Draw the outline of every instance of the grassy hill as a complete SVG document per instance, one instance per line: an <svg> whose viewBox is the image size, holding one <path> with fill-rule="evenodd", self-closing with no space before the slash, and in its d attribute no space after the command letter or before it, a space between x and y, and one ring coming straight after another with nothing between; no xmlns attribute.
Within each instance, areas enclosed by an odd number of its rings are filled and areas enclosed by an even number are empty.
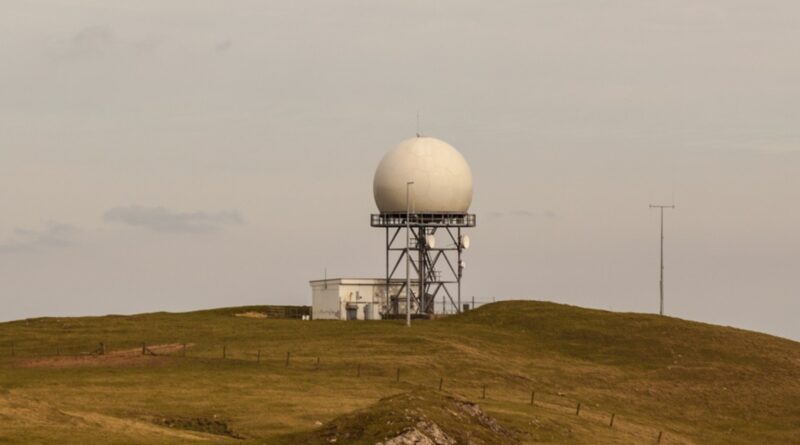
<svg viewBox="0 0 800 445"><path fill-rule="evenodd" d="M395 321L365 322L308 321L274 318L279 313L267 307L241 307L176 314L159 313L125 316L32 319L0 324L0 443L332 443L401 443L405 434L439 435L440 443L655 443L660 432L662 444L800 443L800 344L764 334L652 315L605 312L549 303L516 301L496 303L462 315L434 321L419 321L410 329Z"/></svg>

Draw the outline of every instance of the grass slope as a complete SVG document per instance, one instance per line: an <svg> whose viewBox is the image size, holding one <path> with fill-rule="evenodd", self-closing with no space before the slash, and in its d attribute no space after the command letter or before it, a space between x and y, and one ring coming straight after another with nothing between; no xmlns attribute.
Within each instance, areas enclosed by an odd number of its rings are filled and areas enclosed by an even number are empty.
<svg viewBox="0 0 800 445"><path fill-rule="evenodd" d="M800 344L763 334L651 315L604 312L550 303L517 301L492 304L457 317L417 323L409 330L399 322L340 322L236 317L243 312L267 312L267 307L230 308L178 314L159 313L125 316L32 319L0 324L0 443L295 443L301 436L312 442L316 434L385 398L405 393L435 393L473 400L523 443L652 443L662 430L662 443L747 443L800 444ZM157 356L140 356L141 342L156 346ZM98 357L81 355L97 348L102 341L109 355ZM608 428L609 414L616 413L614 428ZM536 391L536 405L530 406L530 391ZM575 415L577 401L581 403L580 416ZM184 358L181 343L188 344Z"/></svg>
<svg viewBox="0 0 800 445"><path fill-rule="evenodd" d="M284 442L299 445L326 445L332 443L344 443L357 445L426 443L426 440L438 445L452 445L456 443L469 443L474 445L493 444L517 445L519 442L514 432L506 429L494 419L484 413L479 406L466 400L444 395L436 391L418 389L414 391L384 398L364 409L338 417L323 427L310 432L289 435L283 438Z"/></svg>

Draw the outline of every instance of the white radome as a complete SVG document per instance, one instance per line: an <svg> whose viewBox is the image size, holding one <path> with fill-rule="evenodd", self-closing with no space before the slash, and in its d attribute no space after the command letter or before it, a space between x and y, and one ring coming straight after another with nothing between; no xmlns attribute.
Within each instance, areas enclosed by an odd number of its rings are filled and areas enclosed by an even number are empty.
<svg viewBox="0 0 800 445"><path fill-rule="evenodd" d="M467 213L472 200L473 192L472 174L470 167L462 155L455 148L443 141L432 137L417 137L403 141L383 157L375 173L373 187L375 201L380 213L405 213L407 208L406 195L406 184L410 181L414 182L410 190L411 211L418 213Z"/></svg>

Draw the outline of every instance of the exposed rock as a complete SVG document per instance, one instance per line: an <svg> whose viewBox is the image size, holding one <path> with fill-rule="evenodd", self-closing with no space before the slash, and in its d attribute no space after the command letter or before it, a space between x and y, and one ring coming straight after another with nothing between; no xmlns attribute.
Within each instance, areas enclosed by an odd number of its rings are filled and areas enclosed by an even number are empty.
<svg viewBox="0 0 800 445"><path fill-rule="evenodd" d="M424 421L420 421L413 427L406 430L399 435L376 445L455 445L457 442L440 428L436 423Z"/></svg>
<svg viewBox="0 0 800 445"><path fill-rule="evenodd" d="M458 404L461 409L474 418L483 426L488 428L495 432L510 436L511 432L499 424L496 419L489 416L481 409L479 405L465 401L459 401Z"/></svg>

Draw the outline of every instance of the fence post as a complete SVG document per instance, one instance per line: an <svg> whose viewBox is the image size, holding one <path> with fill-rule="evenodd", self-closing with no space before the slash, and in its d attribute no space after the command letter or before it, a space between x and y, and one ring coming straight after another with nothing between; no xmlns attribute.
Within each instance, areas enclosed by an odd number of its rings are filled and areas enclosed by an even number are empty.
<svg viewBox="0 0 800 445"><path fill-rule="evenodd" d="M439 387L439 391L442 391L443 383L443 377L440 377Z"/></svg>
<svg viewBox="0 0 800 445"><path fill-rule="evenodd" d="M485 399L486 397L486 385L483 385L482 390L482 399Z"/></svg>
<svg viewBox="0 0 800 445"><path fill-rule="evenodd" d="M316 369L318 370L320 367L320 358L318 355L316 362Z"/></svg>
<svg viewBox="0 0 800 445"><path fill-rule="evenodd" d="M287 351L285 365L287 367L289 366L290 358L290 352Z"/></svg>
<svg viewBox="0 0 800 445"><path fill-rule="evenodd" d="M579 416L581 407L581 403L579 401L577 404L576 412L576 416Z"/></svg>
<svg viewBox="0 0 800 445"><path fill-rule="evenodd" d="M535 391L531 391L530 404L530 405L534 405L535 393Z"/></svg>
<svg viewBox="0 0 800 445"><path fill-rule="evenodd" d="M104 342L100 342L100 355L105 355L106 353L106 348Z"/></svg>
<svg viewBox="0 0 800 445"><path fill-rule="evenodd" d="M616 414L612 413L609 425L609 427L613 428L614 421L615 417L615 415Z"/></svg>
<svg viewBox="0 0 800 445"><path fill-rule="evenodd" d="M141 344L141 355L145 355L146 353L146 344L147 343L143 342Z"/></svg>
<svg viewBox="0 0 800 445"><path fill-rule="evenodd" d="M657 440L657 444L660 444L661 442L662 437L663 433L663 431L659 431L659 432Z"/></svg>

